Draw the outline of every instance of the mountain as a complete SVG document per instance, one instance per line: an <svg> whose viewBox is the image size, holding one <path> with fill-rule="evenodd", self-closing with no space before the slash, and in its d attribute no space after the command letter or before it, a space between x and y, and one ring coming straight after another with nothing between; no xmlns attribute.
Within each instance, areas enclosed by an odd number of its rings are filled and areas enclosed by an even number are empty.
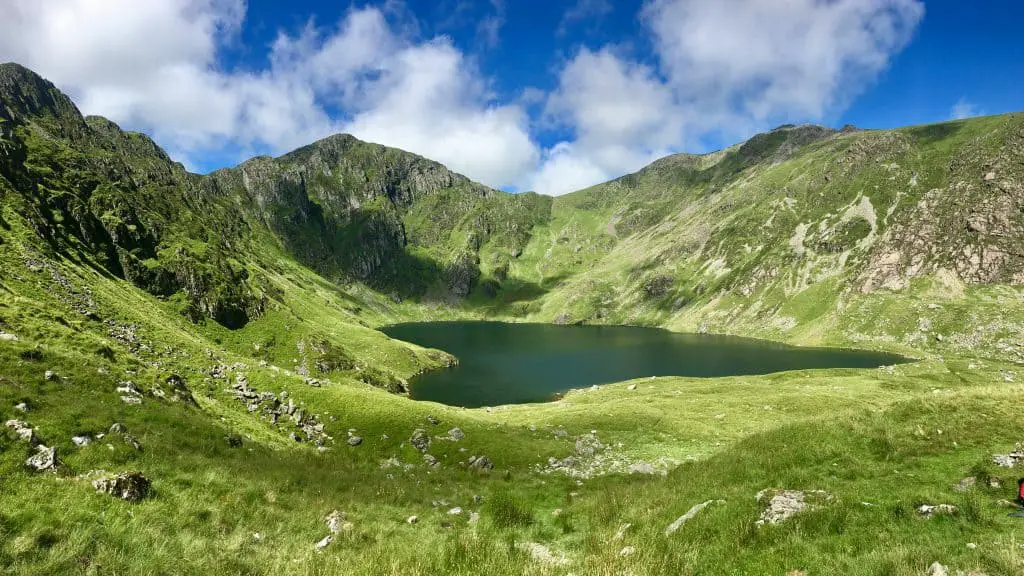
<svg viewBox="0 0 1024 576"><path fill-rule="evenodd" d="M999 501L1015 497L1011 476L1020 457L1024 305L1024 113L882 131L789 124L712 154L674 154L622 178L557 198L496 191L413 154L337 134L277 158L259 157L205 176L190 173L146 136L82 113L55 85L15 63L0 66L0 415L7 424L0 438L0 561L10 573L601 574L805 573L922 574L934 561L974 573L1020 573L1020 552ZM657 378L570 392L556 402L469 410L409 400L409 379L458 362L446 352L391 339L376 328L403 321L450 319L645 325L680 331L734 334L804 345L862 347L906 354L916 362L867 370L811 370L715 379Z"/></svg>

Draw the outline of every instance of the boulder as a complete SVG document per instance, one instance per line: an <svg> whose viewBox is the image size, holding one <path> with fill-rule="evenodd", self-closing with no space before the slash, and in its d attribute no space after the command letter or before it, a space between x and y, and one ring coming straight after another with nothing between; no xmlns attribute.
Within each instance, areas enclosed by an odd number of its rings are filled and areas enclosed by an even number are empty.
<svg viewBox="0 0 1024 576"><path fill-rule="evenodd" d="M82 435L84 436L76 436L72 437L72 441L75 445L80 447L85 446L91 443L91 437Z"/></svg>
<svg viewBox="0 0 1024 576"><path fill-rule="evenodd" d="M426 431L420 428L417 428L410 438L410 443L418 450L425 453L429 448L431 440Z"/></svg>
<svg viewBox="0 0 1024 576"><path fill-rule="evenodd" d="M759 525L780 523L801 512L816 508L818 504L834 499L830 494L819 490L805 492L801 491L776 489L766 489L758 493L756 497L759 502L768 504L757 523Z"/></svg>
<svg viewBox="0 0 1024 576"><path fill-rule="evenodd" d="M494 464L488 457L484 456L479 456L474 459L470 464L471 468L479 470L489 470L494 468Z"/></svg>
<svg viewBox="0 0 1024 576"><path fill-rule="evenodd" d="M27 422L19 420L13 419L6 422L6 427L14 431L20 440L34 445L37 441L35 433L31 426Z"/></svg>
<svg viewBox="0 0 1024 576"><path fill-rule="evenodd" d="M110 476L104 476L93 481L92 485L98 492L105 493L129 502L137 502L143 500L149 495L151 487L151 481L139 472L124 472Z"/></svg>
<svg viewBox="0 0 1024 576"><path fill-rule="evenodd" d="M347 444L351 446L357 446L361 444L363 440L363 438L358 436L352 436L347 439Z"/></svg>
<svg viewBox="0 0 1024 576"><path fill-rule="evenodd" d="M43 445L37 445L35 454L29 457L25 462L26 466L37 471L51 471L55 472L59 466L59 462L55 454L55 448L49 448Z"/></svg>
<svg viewBox="0 0 1024 576"><path fill-rule="evenodd" d="M453 441L458 441L465 437L464 432L460 428L456 427L449 430L448 434L448 438Z"/></svg>
<svg viewBox="0 0 1024 576"><path fill-rule="evenodd" d="M57 379L57 375L55 371L51 370L46 370L44 374L44 379L47 381L54 381Z"/></svg>

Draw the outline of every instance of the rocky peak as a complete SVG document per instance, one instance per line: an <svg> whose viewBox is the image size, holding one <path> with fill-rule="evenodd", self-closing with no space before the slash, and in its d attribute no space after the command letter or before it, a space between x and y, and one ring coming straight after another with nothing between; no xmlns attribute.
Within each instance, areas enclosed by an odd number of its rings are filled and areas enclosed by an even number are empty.
<svg viewBox="0 0 1024 576"><path fill-rule="evenodd" d="M0 118L8 121L21 122L34 122L57 136L76 140L87 133L88 129L79 111L72 101L50 82L32 71L16 63L2 63L0 67Z"/></svg>

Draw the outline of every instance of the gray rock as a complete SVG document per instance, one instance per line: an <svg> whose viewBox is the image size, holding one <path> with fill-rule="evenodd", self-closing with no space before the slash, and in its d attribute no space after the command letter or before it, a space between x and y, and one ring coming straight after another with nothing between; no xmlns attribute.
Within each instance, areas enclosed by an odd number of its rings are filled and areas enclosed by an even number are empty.
<svg viewBox="0 0 1024 576"><path fill-rule="evenodd" d="M92 482L93 487L99 492L104 493L129 502L137 502L146 498L150 494L151 481L139 472L124 472L111 476L105 476L97 479Z"/></svg>
<svg viewBox="0 0 1024 576"><path fill-rule="evenodd" d="M919 514L927 518L930 518L937 515L951 515L956 514L958 510L957 506L949 504L937 504L939 505L922 504L917 509Z"/></svg>
<svg viewBox="0 0 1024 576"><path fill-rule="evenodd" d="M109 434L114 434L123 433L127 432L127 428L122 424L118 422L114 422L111 426L108 431Z"/></svg>
<svg viewBox="0 0 1024 576"><path fill-rule="evenodd" d="M431 415L427 415L426 419L431 425L435 425L435 426L440 424L440 421L435 417Z"/></svg>
<svg viewBox="0 0 1024 576"><path fill-rule="evenodd" d="M347 439L347 441L348 445L353 446L357 446L361 444L363 440L363 438L358 436L352 436Z"/></svg>
<svg viewBox="0 0 1024 576"><path fill-rule="evenodd" d="M479 522L480 516L478 512L470 512L467 522L468 524L473 525L477 524Z"/></svg>
<svg viewBox="0 0 1024 576"><path fill-rule="evenodd" d="M763 490L757 494L757 501L768 504L757 523L758 525L771 524L777 524L786 520L796 514L815 507L809 500L808 496L819 503L832 500L832 496L822 491L812 491L806 492L791 490L768 489L770 490Z"/></svg>
<svg viewBox="0 0 1024 576"><path fill-rule="evenodd" d="M329 545L330 545L333 540L333 535L329 535L318 541L315 545L315 551L321 551Z"/></svg>
<svg viewBox="0 0 1024 576"><path fill-rule="evenodd" d="M456 442L464 438L465 436L464 432L460 428L456 427L449 430L448 435L449 439Z"/></svg>
<svg viewBox="0 0 1024 576"><path fill-rule="evenodd" d="M424 454L423 459L425 464L430 467L438 467L440 464L438 460L433 456L429 454Z"/></svg>
<svg viewBox="0 0 1024 576"><path fill-rule="evenodd" d="M142 447L141 443L134 436L130 434L125 433L121 436L124 443L128 445L137 451L141 451Z"/></svg>
<svg viewBox="0 0 1024 576"><path fill-rule="evenodd" d="M949 576L949 572L947 567L943 565L938 562L934 562L928 569L927 576Z"/></svg>
<svg viewBox="0 0 1024 576"><path fill-rule="evenodd" d="M22 402L15 405L14 408L19 411L25 413L26 413L30 410L27 404L28 403Z"/></svg>
<svg viewBox="0 0 1024 576"><path fill-rule="evenodd" d="M85 446L91 443L91 438L88 436L76 436L71 439L73 443L77 446Z"/></svg>
<svg viewBox="0 0 1024 576"><path fill-rule="evenodd" d="M44 374L44 379L47 381L53 381L57 379L57 375L55 371L51 370L46 370Z"/></svg>
<svg viewBox="0 0 1024 576"><path fill-rule="evenodd" d="M429 448L431 439L424 429L417 428L410 438L410 443L418 450L425 453Z"/></svg>
<svg viewBox="0 0 1024 576"><path fill-rule="evenodd" d="M132 396L120 396L120 400L126 404L133 405L139 405L142 403L142 399L138 397Z"/></svg>
<svg viewBox="0 0 1024 576"><path fill-rule="evenodd" d="M325 523L332 534L338 534L342 529L343 525L346 521L346 513L334 509L325 519Z"/></svg>
<svg viewBox="0 0 1024 576"><path fill-rule="evenodd" d="M633 555L636 551L635 547L631 546L626 546L619 551L619 556L624 557Z"/></svg>
<svg viewBox="0 0 1024 576"><path fill-rule="evenodd" d="M34 430L27 422L19 420L14 419L6 421L6 427L14 431L20 440L34 445L37 441Z"/></svg>
<svg viewBox="0 0 1024 576"><path fill-rule="evenodd" d="M715 500L709 500L693 506L684 514L671 523L666 529L664 533L667 536L672 534L677 531L687 522L692 519L703 510L710 505L716 502ZM629 526L628 524L624 526L627 530ZM620 532L625 532L625 529L620 529Z"/></svg>
<svg viewBox="0 0 1024 576"><path fill-rule="evenodd" d="M59 466L59 462L56 457L55 448L49 448L43 445L37 445L35 454L29 457L25 462L26 466L40 472L45 471L56 471Z"/></svg>
<svg viewBox="0 0 1024 576"><path fill-rule="evenodd" d="M576 455L583 457L589 457L593 456L598 452L607 448L594 433L589 433L581 436L576 439L575 446Z"/></svg>
<svg viewBox="0 0 1024 576"><path fill-rule="evenodd" d="M470 463L470 467L479 470L489 470L494 468L494 464L492 462L488 457L484 456L477 457Z"/></svg>

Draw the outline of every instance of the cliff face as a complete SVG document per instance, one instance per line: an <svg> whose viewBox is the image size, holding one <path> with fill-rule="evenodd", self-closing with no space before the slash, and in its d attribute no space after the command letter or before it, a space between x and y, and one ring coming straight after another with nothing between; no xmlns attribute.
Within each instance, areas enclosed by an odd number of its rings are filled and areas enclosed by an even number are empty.
<svg viewBox="0 0 1024 576"><path fill-rule="evenodd" d="M515 207L523 204L510 196L473 182L435 162L402 151L360 141L348 135L335 135L278 158L260 157L204 177L188 173L145 135L125 131L102 117L83 117L71 101L49 82L17 64L0 65L0 172L7 201L20 203L27 220L53 250L81 256L155 294L167 296L183 291L189 304L182 312L196 320L207 316L229 327L241 327L267 305L267 291L259 278L249 277L251 265L267 255L258 248L269 240L280 251L332 279L351 278L402 296L418 296L434 286L457 297L468 295L479 275L475 253L488 230L479 230L479 218L466 219L485 203ZM440 212L429 217L409 216L423 213L423 203ZM526 231L543 212L530 211ZM466 246L465 235L477 237L474 246Z"/></svg>

